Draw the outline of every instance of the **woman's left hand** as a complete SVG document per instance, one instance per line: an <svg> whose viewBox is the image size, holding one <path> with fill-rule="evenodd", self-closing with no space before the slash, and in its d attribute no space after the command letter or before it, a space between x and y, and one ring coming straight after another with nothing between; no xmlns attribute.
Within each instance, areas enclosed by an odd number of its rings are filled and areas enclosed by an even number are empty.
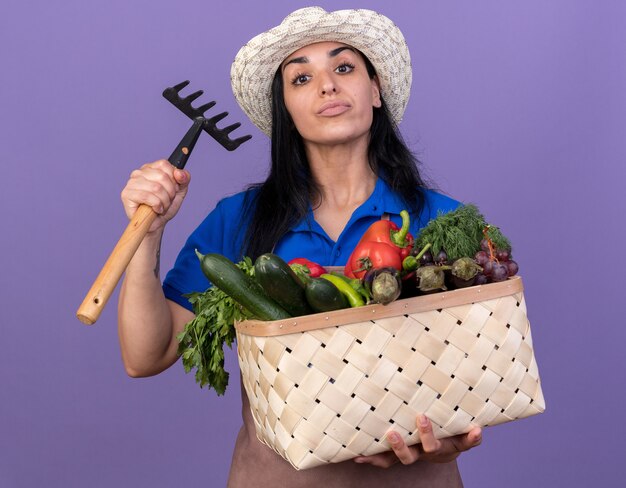
<svg viewBox="0 0 626 488"><path fill-rule="evenodd" d="M399 462L403 464L411 464L418 460L436 463L447 463L457 458L463 452L480 445L482 438L482 430L478 427L473 429L468 433L442 439L435 438L430 420L422 414L417 418L417 426L419 430L421 443L413 446L407 446L401 436L391 430L386 437L393 450L370 456L360 456L353 460L358 463L365 463L384 468L389 467Z"/></svg>

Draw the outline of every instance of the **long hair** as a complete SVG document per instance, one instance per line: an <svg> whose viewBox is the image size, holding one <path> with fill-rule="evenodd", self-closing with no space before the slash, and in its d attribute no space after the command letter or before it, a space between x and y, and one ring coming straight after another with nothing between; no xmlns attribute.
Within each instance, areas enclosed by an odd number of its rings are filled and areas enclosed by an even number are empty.
<svg viewBox="0 0 626 488"><path fill-rule="evenodd" d="M247 192L243 214L253 213L244 240L242 253L254 259L265 252L270 252L285 233L294 225L306 216L311 201L316 201L320 194L320 189L312 177L303 142L284 103L282 74L279 69L275 74L272 85L272 110L271 165L269 175L264 182L251 185L248 189L256 189L256 192ZM419 162L405 144L381 96L381 107L374 109L368 151L368 162L373 172L399 194L410 211L419 215L424 205L425 198L422 189L426 187L418 169ZM362 53L370 78L376 76L375 68Z"/></svg>

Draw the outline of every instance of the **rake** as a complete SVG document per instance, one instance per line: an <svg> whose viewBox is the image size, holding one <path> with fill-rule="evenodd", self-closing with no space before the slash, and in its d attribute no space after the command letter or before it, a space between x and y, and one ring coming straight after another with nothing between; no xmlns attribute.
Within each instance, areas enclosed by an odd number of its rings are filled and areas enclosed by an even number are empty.
<svg viewBox="0 0 626 488"><path fill-rule="evenodd" d="M157 215L149 205L140 205L117 243L76 313L78 319L85 324L91 325L96 322L129 263ZM229 112L223 112L209 118L204 118L204 113L216 104L212 101L196 108L191 104L203 94L202 90L197 91L185 97L180 97L179 92L188 85L188 80L163 90L163 96L182 112L193 120L192 125L168 159L173 166L179 169L183 169L202 130L208 133L227 150L232 151L251 138L250 134L233 140L228 135L242 124L236 123L223 128L218 128L216 124L227 116Z"/></svg>
<svg viewBox="0 0 626 488"><path fill-rule="evenodd" d="M181 111L191 119L194 120L198 117L204 117L204 113L215 105L215 100L195 108L191 104L205 92L199 90L181 99L179 92L191 83L187 80L171 87L166 88L163 92L163 96ZM205 118L203 129L225 148L230 151L234 150L253 136L249 135L243 136L233 140L229 138L229 134L240 126L238 122L221 129L217 128L216 124L227 116L229 112L222 112L210 118Z"/></svg>

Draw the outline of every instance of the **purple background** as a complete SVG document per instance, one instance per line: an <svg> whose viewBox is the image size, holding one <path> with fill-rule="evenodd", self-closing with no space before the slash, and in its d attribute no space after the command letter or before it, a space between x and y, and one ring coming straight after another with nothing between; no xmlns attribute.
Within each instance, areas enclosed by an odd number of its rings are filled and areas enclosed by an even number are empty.
<svg viewBox="0 0 626 488"><path fill-rule="evenodd" d="M164 245L162 268L168 268L187 235L220 198L264 177L269 141L246 119L234 100L229 85L230 64L239 47L255 34L279 22L291 9L308 4L300 1L68 1L58 2L5 1L0 18L0 138L4 154L0 201L3 211L0 323L0 487L224 486L240 416L235 354L229 353L228 366L234 378L225 398L198 388L179 363L158 377L136 380L126 377L120 358L116 328L116 293L96 325L86 328L73 315L127 222L118 197L132 168L169 154L190 123L161 97L162 89L185 78L206 91L203 100L217 99L219 109L230 111L229 122L243 121L239 134L253 133L254 139L230 154L206 136L200 139L189 166L194 178L189 196L177 219L169 225ZM482 446L459 457L466 486L621 486L625 431L622 416L625 400L623 297L624 186L626 151L626 3L615 1L421 1L318 1L325 8L373 7L392 18L404 31L412 53L414 72L412 97L401 130L441 189L459 199L475 204L512 239L526 287L530 318L548 410L544 415L487 429Z"/></svg>

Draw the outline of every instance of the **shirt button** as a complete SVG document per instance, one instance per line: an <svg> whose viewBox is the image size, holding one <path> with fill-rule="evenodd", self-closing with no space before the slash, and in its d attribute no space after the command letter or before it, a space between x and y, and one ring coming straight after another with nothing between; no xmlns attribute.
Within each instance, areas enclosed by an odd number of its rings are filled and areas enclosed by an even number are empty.
<svg viewBox="0 0 626 488"><path fill-rule="evenodd" d="M337 247L336 251L336 255L338 258L341 254L341 247L339 247L341 246Z"/></svg>

